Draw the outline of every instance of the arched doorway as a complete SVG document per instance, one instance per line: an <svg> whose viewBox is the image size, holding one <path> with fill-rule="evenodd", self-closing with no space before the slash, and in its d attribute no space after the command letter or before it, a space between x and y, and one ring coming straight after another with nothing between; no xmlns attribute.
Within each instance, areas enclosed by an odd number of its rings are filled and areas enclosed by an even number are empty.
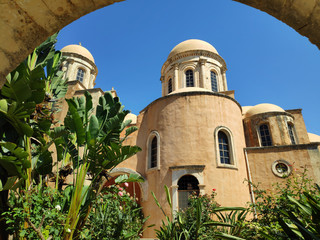
<svg viewBox="0 0 320 240"><path fill-rule="evenodd" d="M179 210L182 210L187 208L188 206L188 199L192 194L199 195L200 190L199 187L199 182L196 177L195 177L192 175L185 175L181 177L178 182L178 202Z"/></svg>
<svg viewBox="0 0 320 240"><path fill-rule="evenodd" d="M124 183L118 184L115 183L115 179L122 174L118 174L110 178L104 183L104 187L107 187L113 185L117 185L119 188L122 193L123 191L123 194L127 194L132 197L132 199L140 205L141 205L142 196L141 191L141 189L139 183L135 182Z"/></svg>

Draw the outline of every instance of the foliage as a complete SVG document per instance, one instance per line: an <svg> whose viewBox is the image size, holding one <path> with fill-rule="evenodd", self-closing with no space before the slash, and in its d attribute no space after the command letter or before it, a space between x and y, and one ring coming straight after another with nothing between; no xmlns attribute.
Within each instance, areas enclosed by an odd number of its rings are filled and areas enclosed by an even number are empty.
<svg viewBox="0 0 320 240"><path fill-rule="evenodd" d="M19 239L26 237L29 239L39 239L39 231L46 240L50 236L56 239L61 239L62 234L64 227L64 223L67 217L64 210L64 196L58 191L49 187L44 187L39 184L38 186L29 190L28 195L31 197L26 198L27 194L22 190L18 196L12 190L9 200L9 210L3 214L9 227L8 228L9 233L12 234L14 239ZM24 222L28 223L30 227L24 229ZM25 208L30 209L30 212L25 212Z"/></svg>
<svg viewBox="0 0 320 240"><path fill-rule="evenodd" d="M299 214L289 211L285 209L281 211L279 219L278 218L279 223L288 237L296 239L320 239L320 189L317 184L318 192L316 196L311 196L308 192L304 192L299 201L289 196L288 195L288 200L295 206Z"/></svg>
<svg viewBox="0 0 320 240"><path fill-rule="evenodd" d="M38 183L41 179L41 175L51 172L53 163L51 154L49 150L51 143L49 140L50 128L55 122L54 115L57 109L53 108L53 103L63 97L67 91L66 80L62 80L63 73L59 68L61 61L61 53L54 50L57 34L49 38L32 52L27 59L23 62L12 72L6 77L7 81L0 91L0 199L0 214L8 209L7 203L8 193L8 189L30 189L32 182ZM1 223L0 235L6 235ZM28 191L25 191L26 197L28 199Z"/></svg>
<svg viewBox="0 0 320 240"><path fill-rule="evenodd" d="M286 223L290 223L288 216L296 216L307 226L309 225L310 217L302 213L301 209L297 206L296 202L301 202L304 204L308 204L304 201L307 201L306 195L312 197L315 201L319 201L320 197L317 193L317 189L312 184L312 180L307 177L306 170L300 174L295 173L293 176L288 177L284 183L278 183L274 185L272 190L263 190L256 186L254 192L256 201L254 205L251 205L251 209L252 213L256 214L257 218L247 222L246 227L241 233L241 236L245 238L256 239L288 239L284 226L283 220Z"/></svg>
<svg viewBox="0 0 320 240"><path fill-rule="evenodd" d="M235 228L236 225L221 221L214 221L213 215L220 214L223 212L238 211L244 212L245 208L235 207L218 207L218 204L214 200L215 193L213 192L210 197L206 195L202 196L192 196L189 202L189 207L183 211L173 213L171 199L168 187L165 186L167 201L171 209L171 216L167 215L157 199L153 192L152 193L157 205L161 210L165 217L165 221L162 221L162 225L159 230L156 230L157 236L160 240L178 240L223 239L243 239L224 232L225 228Z"/></svg>
<svg viewBox="0 0 320 240"><path fill-rule="evenodd" d="M33 195L42 194L46 190L38 190L46 185L47 174L55 177L55 191L63 196L64 205L62 217L64 215L63 232L59 227L59 233L65 239L71 239L78 236L86 222L94 200L99 193L101 183L104 176L120 163L140 151L140 147L123 145L126 138L137 129L129 126L130 122L123 119L130 112L126 110L117 97L113 98L109 91L100 97L98 107L94 108L91 95L87 92L80 98L74 98L66 100L68 104L68 112L63 125L57 127L55 119L55 114L59 109L60 98L64 97L67 90L66 80L62 80L63 73L60 69L62 59L60 51L55 51L54 47L57 35L54 35L34 50L32 54L11 73L7 77L7 81L0 93L0 175L1 213L6 212L4 216L9 216L11 211L18 211L22 217L16 229L18 234L30 233L34 230L40 239L44 239L45 230L50 228L50 223L46 219L38 225L38 216L32 209L34 205L41 205ZM66 174L62 177L73 173L73 181L71 185L62 190L61 174ZM7 201L9 189L16 192L10 197L19 196L22 202L17 201L8 209ZM84 184L88 173L92 179L88 185ZM141 180L136 176L128 176L130 181ZM42 210L50 212L50 206L44 205ZM56 158L50 150L54 146ZM15 222L7 221L8 225ZM52 194L53 199L56 193ZM53 159L57 159L54 163Z"/></svg>
<svg viewBox="0 0 320 240"><path fill-rule="evenodd" d="M141 149L136 146L128 146L122 144L126 137L136 130L136 127L128 127L131 121L124 121L125 116L130 112L123 109L123 106L117 97L114 99L109 91L99 98L99 104L97 105L95 115L91 95L85 91L85 96L78 98L67 99L69 110L64 122L66 127L62 130L67 133L60 137L58 147L66 151L72 162L73 167L78 177L74 177L74 181L76 181L75 188L72 189L72 197L69 211L68 220L65 227L65 234L71 239L76 229L76 235L79 234L80 230L84 225L90 211L92 199L99 190L103 176L105 176L107 171L111 170L120 163L137 153ZM88 172L91 176L92 180L88 187L84 188L85 177ZM120 138L120 133L126 129L124 137ZM66 231L70 229L70 234Z"/></svg>
<svg viewBox="0 0 320 240"><path fill-rule="evenodd" d="M58 69L61 63L61 53L54 50L57 34L49 38L32 52L27 59L23 62L12 72L6 77L7 81L0 91L0 140L1 144L0 155L0 159L1 185L5 185L12 178L21 178L28 179L29 185L31 181L31 175L44 174L52 169L52 160L49 150L48 152L49 144L46 139L49 134L50 127L54 122L54 116L55 110L52 106L52 103L63 97L67 91L67 87L64 80L62 80L63 72ZM12 187L7 185L4 190ZM29 168L29 174L26 173Z"/></svg>
<svg viewBox="0 0 320 240"><path fill-rule="evenodd" d="M116 185L112 185L102 191L100 195L95 200L92 207L92 211L90 213L84 229L81 234L81 239L106 239L110 240L127 239L138 239L143 230L143 225L147 219L144 219L141 208L123 187Z"/></svg>

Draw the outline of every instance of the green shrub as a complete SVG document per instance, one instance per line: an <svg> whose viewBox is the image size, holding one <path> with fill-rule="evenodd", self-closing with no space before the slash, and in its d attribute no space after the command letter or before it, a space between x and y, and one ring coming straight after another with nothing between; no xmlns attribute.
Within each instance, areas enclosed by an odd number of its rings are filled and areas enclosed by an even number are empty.
<svg viewBox="0 0 320 240"><path fill-rule="evenodd" d="M305 217L295 203L289 199L294 199L298 201L303 201L305 193L312 196L319 201L320 197L317 193L317 190L312 179L308 178L306 171L299 174L295 172L292 176L288 177L284 183L277 183L269 190L260 189L259 186L254 186L255 204L251 204L250 210L256 217L246 223L246 228L241 233L241 237L248 239L273 239L282 240L288 239L287 235L280 223L279 219L283 218L283 211L289 212L301 219L306 218ZM309 219L306 219L301 221L307 223Z"/></svg>
<svg viewBox="0 0 320 240"><path fill-rule="evenodd" d="M81 234L81 239L106 239L110 240L127 239L138 239L143 230L143 225L146 220L143 216L141 208L136 202L135 199L126 192L124 188L113 185L103 190L94 202L84 229Z"/></svg>
<svg viewBox="0 0 320 240"><path fill-rule="evenodd" d="M65 203L63 195L56 190L49 187L43 187L39 186L26 192L22 192L18 196L17 193L12 191L9 200L9 210L2 214L8 226L7 231L12 234L14 239L20 239L20 237L25 237L28 239L39 239L39 235L37 231L41 232L41 233L46 240L50 235L54 239L62 239L62 233L64 228L64 224L67 215L63 208ZM27 194L29 198L25 198Z"/></svg>

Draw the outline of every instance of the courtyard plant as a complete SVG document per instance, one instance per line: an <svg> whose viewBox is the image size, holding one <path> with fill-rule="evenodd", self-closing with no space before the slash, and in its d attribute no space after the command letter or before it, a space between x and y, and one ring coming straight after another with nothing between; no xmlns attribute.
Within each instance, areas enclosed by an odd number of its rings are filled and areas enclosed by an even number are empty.
<svg viewBox="0 0 320 240"><path fill-rule="evenodd" d="M242 223L245 217L246 209L241 207L220 207L218 203L214 199L216 194L214 190L209 197L209 195L192 195L189 199L189 205L186 209L174 212L170 195L169 188L165 185L165 190L167 202L169 204L171 211L169 215L166 213L153 192L152 193L157 205L165 216L165 220L163 220L159 230L155 230L158 239L163 240L189 240L212 239L231 239L240 240L244 238L238 237L240 230L230 230L231 234L225 229L241 229ZM226 213L230 213L238 212L239 216L238 221L227 220L229 215L223 215L224 211ZM219 219L215 216L224 216L224 220Z"/></svg>
<svg viewBox="0 0 320 240"><path fill-rule="evenodd" d="M319 212L320 200L319 187L312 182L314 181L307 176L307 171L305 170L299 174L296 170L292 175L287 177L283 183L278 183L274 184L272 189L262 189L258 186L254 186L255 204L251 204L250 208L252 213L255 217L245 222L246 226L241 233L241 237L248 239L300 239L319 239L320 227L320 217Z"/></svg>
<svg viewBox="0 0 320 240"><path fill-rule="evenodd" d="M55 34L34 50L32 54L11 73L7 77L7 81L0 92L0 155L1 237L14 232L14 239L71 239L79 237L93 208L93 202L100 197L102 181L108 177L108 172L118 165L138 152L140 148L136 146L129 146L124 144L125 139L138 128L129 126L130 122L124 120L129 111L125 110L119 99L107 92L99 98L99 102L96 109L93 105L92 97L87 91L82 98L67 99L68 107L68 112L64 122L58 123L55 117L61 106L61 102L67 91L66 80L63 80L63 73L60 66L63 59L60 52L55 50L56 36ZM72 183L64 188L63 177L72 174ZM129 181L141 181L140 176L131 176ZM48 188L49 181L54 182ZM92 180L86 182L87 177Z"/></svg>

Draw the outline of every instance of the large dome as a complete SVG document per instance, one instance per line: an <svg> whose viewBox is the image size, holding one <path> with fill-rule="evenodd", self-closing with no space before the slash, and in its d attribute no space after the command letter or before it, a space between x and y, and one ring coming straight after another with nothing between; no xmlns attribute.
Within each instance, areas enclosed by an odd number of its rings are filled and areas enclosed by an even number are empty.
<svg viewBox="0 0 320 240"><path fill-rule="evenodd" d="M210 44L207 42L201 40L195 39L191 39L184 41L174 47L170 53L168 57L169 58L179 53L180 53L192 50L204 50L218 54L217 50Z"/></svg>
<svg viewBox="0 0 320 240"><path fill-rule="evenodd" d="M280 107L276 105L267 103L262 103L264 104L259 104L252 107L247 110L245 114L245 118L250 117L254 115L263 113L272 112L285 112L285 110Z"/></svg>
<svg viewBox="0 0 320 240"><path fill-rule="evenodd" d="M87 49L80 45L77 45L73 44L71 45L66 46L60 50L62 51L61 52L69 53L73 53L78 54L85 57L94 63L94 59L92 55Z"/></svg>

